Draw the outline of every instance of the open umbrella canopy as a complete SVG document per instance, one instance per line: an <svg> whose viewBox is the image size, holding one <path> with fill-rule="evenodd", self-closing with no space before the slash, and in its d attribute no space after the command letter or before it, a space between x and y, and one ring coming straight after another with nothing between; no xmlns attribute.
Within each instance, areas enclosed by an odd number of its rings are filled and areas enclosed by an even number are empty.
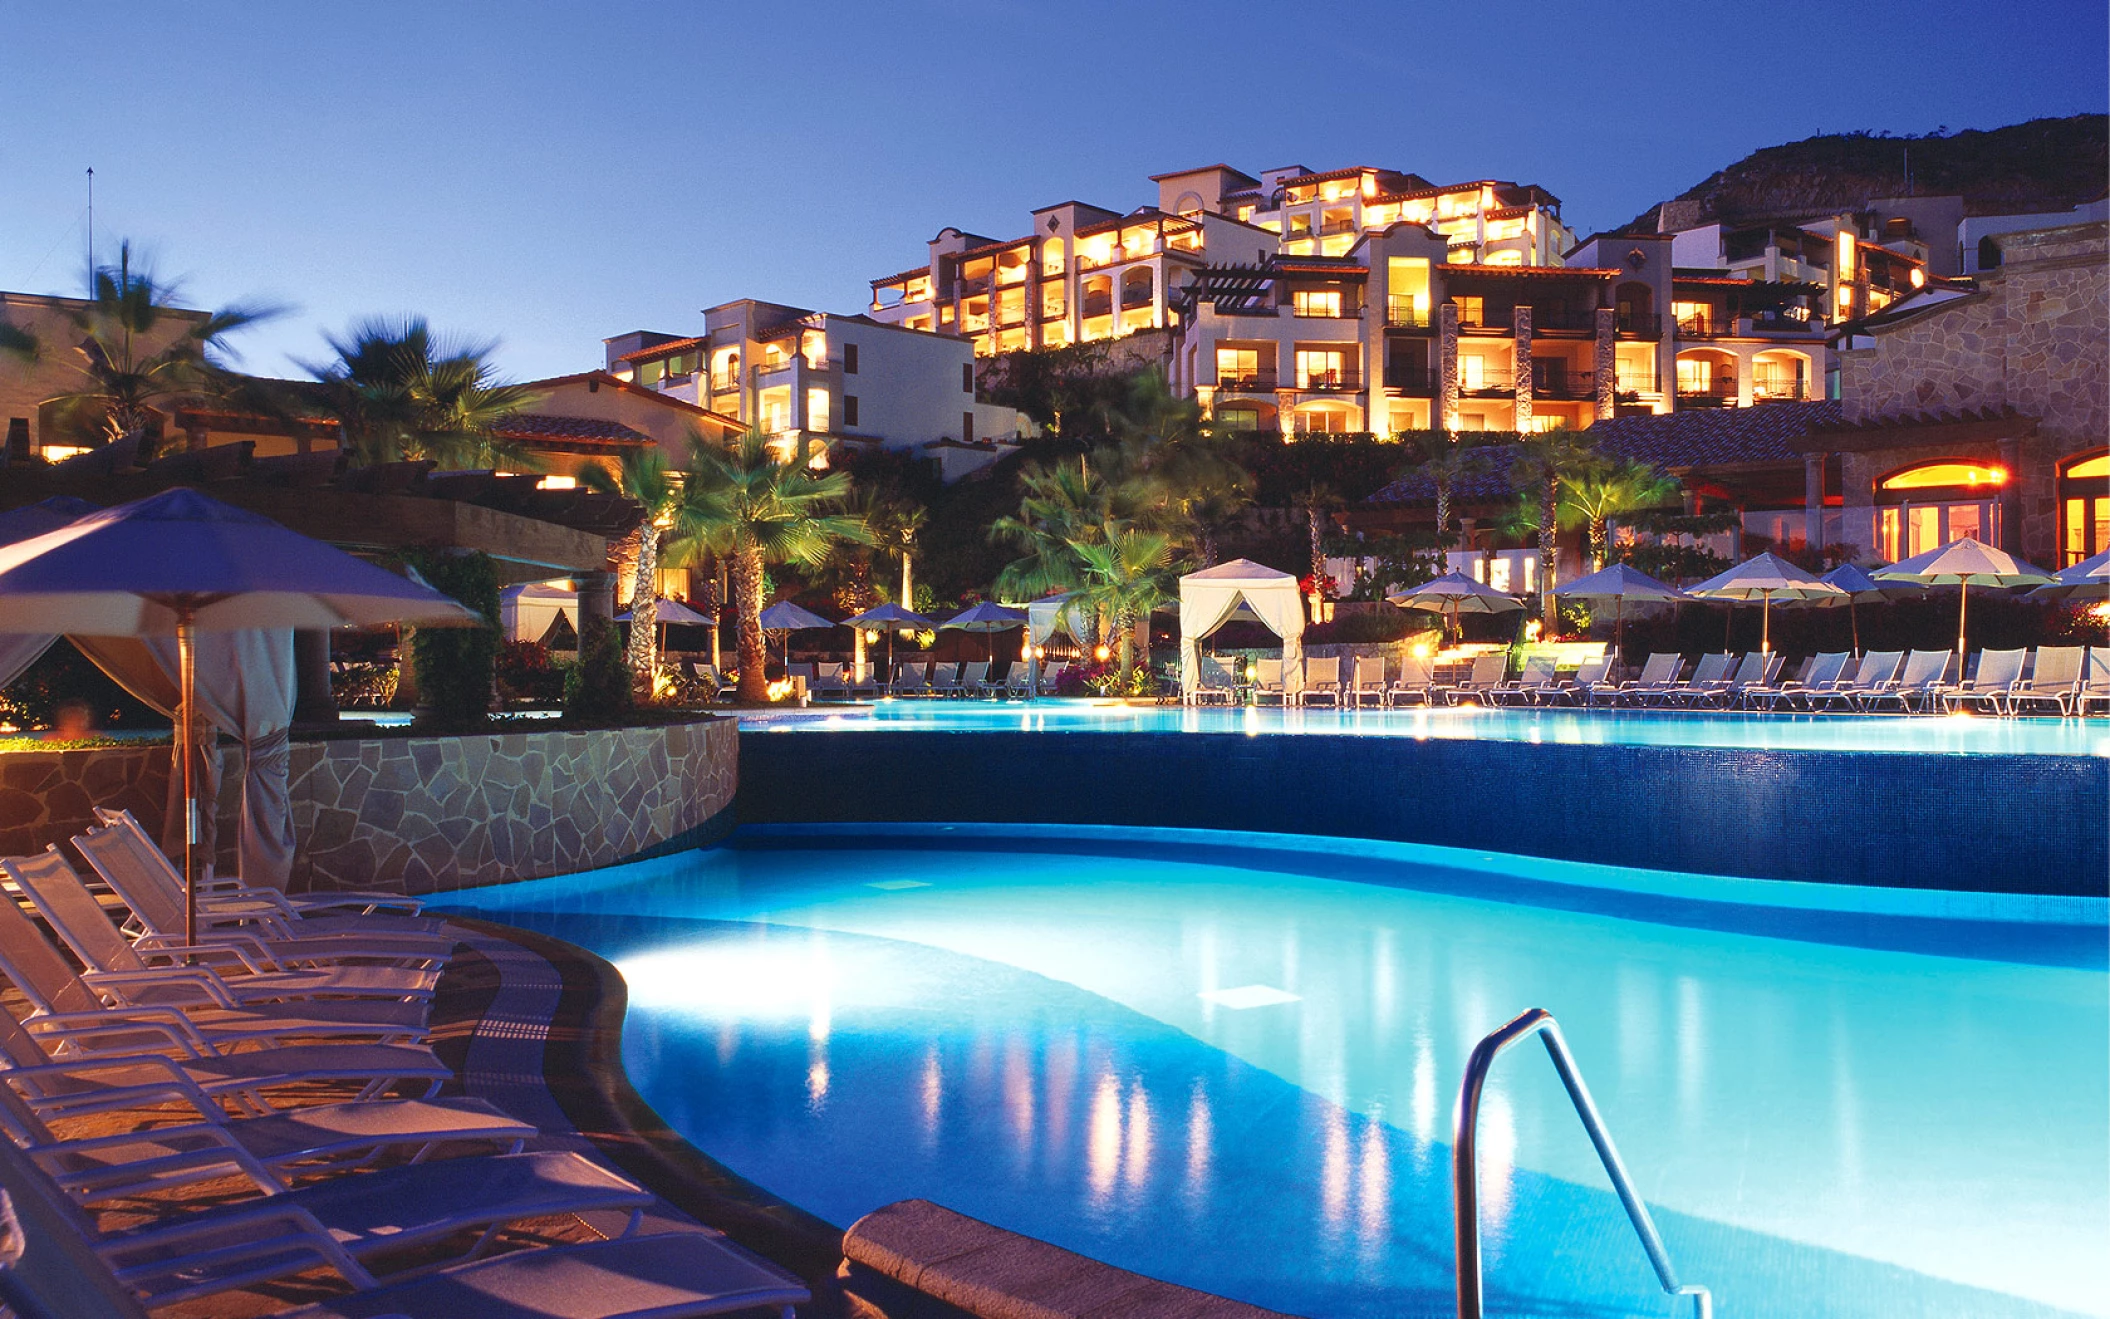
<svg viewBox="0 0 2110 1319"><path fill-rule="evenodd" d="M1879 582L1858 566L1847 562L1821 576L1820 580L1839 588L1845 597L1825 596L1809 597L1803 602L1817 606L1835 606L1843 604L1874 603L1896 599L1910 592L1910 588L1894 583Z"/></svg>
<svg viewBox="0 0 2110 1319"><path fill-rule="evenodd" d="M780 631L834 628L837 623L789 601L781 601L760 612L760 624L765 631Z"/></svg>
<svg viewBox="0 0 2110 1319"><path fill-rule="evenodd" d="M978 603L940 624L940 628L982 633L992 633L1025 626L1029 618L1025 610L1012 608L992 602L985 601Z"/></svg>
<svg viewBox="0 0 2110 1319"><path fill-rule="evenodd" d="M1800 600L1845 595L1842 589L1769 552L1765 552L1686 590L1690 596L1705 599L1764 601Z"/></svg>
<svg viewBox="0 0 2110 1319"><path fill-rule="evenodd" d="M1389 602L1402 608L1457 614L1465 612L1492 613L1520 610L1525 607L1518 598L1480 582L1461 572L1453 571L1418 586L1412 587L1387 597Z"/></svg>
<svg viewBox="0 0 2110 1319"><path fill-rule="evenodd" d="M0 630L69 633L93 636L174 636L181 616L196 630L224 631L275 628L314 629L389 623L425 626L474 625L484 621L454 600L262 517L181 488L75 519L43 534L0 548Z"/></svg>
<svg viewBox="0 0 2110 1319"><path fill-rule="evenodd" d="M13 544L65 526L85 515L99 511L100 506L69 496L54 496L30 505L0 513L0 545Z"/></svg>
<svg viewBox="0 0 2110 1319"><path fill-rule="evenodd" d="M717 620L711 615L702 613L679 601L660 597L655 602L655 623L662 625L705 626L713 624ZM618 615L616 621L625 622L633 621L634 610Z"/></svg>
<svg viewBox="0 0 2110 1319"><path fill-rule="evenodd" d="M1971 537L1964 537L1875 571L1871 576L1878 582L1906 582L1929 586L1963 586L2000 587L2052 584L2054 575Z"/></svg>
<svg viewBox="0 0 2110 1319"><path fill-rule="evenodd" d="M843 621L846 625L871 628L900 628L935 629L937 625L935 621L892 602L886 602Z"/></svg>
<svg viewBox="0 0 2110 1319"><path fill-rule="evenodd" d="M2038 587L2028 593L2028 597L2034 599L2105 599L2106 590L2110 590L2110 549L2058 571L2052 583ZM0 538L4 538L4 527L0 527Z"/></svg>
<svg viewBox="0 0 2110 1319"><path fill-rule="evenodd" d="M1688 598L1684 592L1623 563L1615 563L1600 570L1555 587L1553 593L1557 597L1592 600L1680 601Z"/></svg>

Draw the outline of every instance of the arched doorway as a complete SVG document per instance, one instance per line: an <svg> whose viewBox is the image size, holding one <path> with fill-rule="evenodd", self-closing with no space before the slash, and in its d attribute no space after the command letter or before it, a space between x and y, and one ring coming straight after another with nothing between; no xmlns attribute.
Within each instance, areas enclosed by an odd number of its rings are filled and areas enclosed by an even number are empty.
<svg viewBox="0 0 2110 1319"><path fill-rule="evenodd" d="M1734 355L1713 349L1683 351L1675 358L1677 407L1735 407L1738 400L1737 364Z"/></svg>
<svg viewBox="0 0 2110 1319"><path fill-rule="evenodd" d="M2002 466L1984 460L1958 457L1933 460L1898 469L1878 480L1875 492L1877 511L1877 552L1885 561L1894 562L1968 536L1995 545L2000 544L2000 493L2012 475Z"/></svg>
<svg viewBox="0 0 2110 1319"><path fill-rule="evenodd" d="M2110 548L2110 449L2100 449L2068 457L2059 464L2058 495L2060 514L2060 568L2069 566Z"/></svg>
<svg viewBox="0 0 2110 1319"><path fill-rule="evenodd" d="M1752 397L1754 402L1778 400L1801 400L1811 397L1811 360L1807 355L1792 350L1778 349L1758 353L1752 360Z"/></svg>

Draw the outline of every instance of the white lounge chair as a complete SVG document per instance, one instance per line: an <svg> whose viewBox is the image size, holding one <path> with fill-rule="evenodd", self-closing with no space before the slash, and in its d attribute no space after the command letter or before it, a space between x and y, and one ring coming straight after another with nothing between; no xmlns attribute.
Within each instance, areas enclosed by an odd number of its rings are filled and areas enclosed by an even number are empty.
<svg viewBox="0 0 2110 1319"><path fill-rule="evenodd" d="M1060 689L1060 681L1071 664L1066 660L1057 660L1050 664L1040 675L1040 695L1051 696L1058 694Z"/></svg>
<svg viewBox="0 0 2110 1319"><path fill-rule="evenodd" d="M1915 649L1908 654L1902 674L1894 681L1860 695L1855 703L1863 712L1870 712L1884 704L1895 703L1902 714L1928 709L1939 701L1940 693L1947 687L1947 675L1956 653L1948 650L1933 651Z"/></svg>
<svg viewBox="0 0 2110 1319"><path fill-rule="evenodd" d="M2063 716L2074 711L2076 697L2086 669L2087 649L2082 647L2038 647L2029 674L2010 691L2007 702L2010 714L2047 706Z"/></svg>
<svg viewBox="0 0 2110 1319"><path fill-rule="evenodd" d="M2021 681L2028 654L2028 648L2001 650L1980 650L1974 671L1968 679L1941 693L1941 705L1951 713L1975 706L1982 706L2002 715L2007 700Z"/></svg>
<svg viewBox="0 0 2110 1319"><path fill-rule="evenodd" d="M1349 690L1350 703L1358 708L1366 706L1384 707L1387 696L1385 677L1386 664L1382 655L1376 656L1358 656L1354 658L1353 675Z"/></svg>
<svg viewBox="0 0 2110 1319"><path fill-rule="evenodd" d="M990 665L988 661L967 662L961 669L950 694L956 697L976 696L981 694L985 686Z"/></svg>
<svg viewBox="0 0 2110 1319"><path fill-rule="evenodd" d="M1255 661L1254 676L1252 687L1254 705L1272 703L1288 705L1288 696L1283 679L1283 660L1262 658Z"/></svg>
<svg viewBox="0 0 2110 1319"><path fill-rule="evenodd" d="M825 699L848 700L851 694L849 686L844 677L845 666L840 662L818 662L815 667L815 674L808 693L817 701Z"/></svg>
<svg viewBox="0 0 2110 1319"><path fill-rule="evenodd" d="M1501 684L1507 667L1508 657L1505 651L1479 655L1473 660L1467 677L1456 683L1436 687L1446 705L1477 704L1485 700L1487 693Z"/></svg>
<svg viewBox="0 0 2110 1319"><path fill-rule="evenodd" d="M1738 658L1731 653L1711 653L1702 655L1690 676L1681 681L1673 681L1645 696L1640 703L1653 708L1664 708L1680 704L1690 692L1711 690L1728 680Z"/></svg>
<svg viewBox="0 0 2110 1319"><path fill-rule="evenodd" d="M1858 710L1863 699L1882 690L1895 681L1905 659L1904 651L1866 652L1853 668L1850 677L1845 677L1828 692L1812 698L1811 708Z"/></svg>
<svg viewBox="0 0 2110 1319"><path fill-rule="evenodd" d="M1686 705L1693 707L1725 708L1743 704L1746 693L1766 689L1778 675L1786 657L1777 652L1751 652L1746 654L1726 680L1709 690L1689 693L1683 698Z"/></svg>
<svg viewBox="0 0 2110 1319"><path fill-rule="evenodd" d="M896 697L916 697L930 694L927 663L923 661L902 661L896 663L893 677L889 689L890 694Z"/></svg>
<svg viewBox="0 0 2110 1319"><path fill-rule="evenodd" d="M2090 647L2083 674L2073 693L2070 708L2073 714L2086 716L2092 704L2110 705L2110 647Z"/></svg>
<svg viewBox="0 0 2110 1319"><path fill-rule="evenodd" d="M1394 708L1417 703L1427 706L1435 703L1434 660L1432 656L1407 655L1402 661L1399 677L1386 689L1387 705Z"/></svg>
<svg viewBox="0 0 2110 1319"><path fill-rule="evenodd" d="M1545 705L1569 704L1586 705L1591 703L1597 690L1604 684L1612 662L1608 655L1584 659L1568 682L1560 682L1557 676L1553 682L1540 686L1532 694L1535 703Z"/></svg>
<svg viewBox="0 0 2110 1319"><path fill-rule="evenodd" d="M1552 684L1557 673L1557 657L1550 655L1534 655L1526 658L1516 678L1499 682L1485 691L1486 698L1496 705L1522 705L1532 703L1538 690Z"/></svg>
<svg viewBox="0 0 2110 1319"><path fill-rule="evenodd" d="M1219 704L1230 705L1236 701L1236 678L1222 659L1211 655L1199 656L1199 668L1197 686L1191 691L1182 694L1185 703L1194 705Z"/></svg>
<svg viewBox="0 0 2110 1319"><path fill-rule="evenodd" d="M1639 706L1655 694L1668 689L1676 683L1685 663L1681 653L1652 653L1645 662L1640 675L1621 683L1610 693L1611 703L1620 706Z"/></svg>
<svg viewBox="0 0 2110 1319"><path fill-rule="evenodd" d="M180 969L233 1006L323 996L381 1000L373 1006L385 1011L408 1002L428 1003L437 983L438 971L389 965L341 965L322 959L307 959L299 969L288 969L272 960L260 940L248 947L233 943L190 945L153 935L129 942L54 846L32 857L0 858L0 870L30 897L50 926L86 966L108 975Z"/></svg>
<svg viewBox="0 0 2110 1319"><path fill-rule="evenodd" d="M1304 661L1304 681L1302 689L1295 694L1295 703L1301 706L1309 706L1315 702L1339 708L1342 701L1341 661L1339 656L1307 657Z"/></svg>
<svg viewBox="0 0 2110 1319"><path fill-rule="evenodd" d="M959 665L955 663L934 663L931 668L926 690L920 694L932 697L949 697L957 694L958 686Z"/></svg>

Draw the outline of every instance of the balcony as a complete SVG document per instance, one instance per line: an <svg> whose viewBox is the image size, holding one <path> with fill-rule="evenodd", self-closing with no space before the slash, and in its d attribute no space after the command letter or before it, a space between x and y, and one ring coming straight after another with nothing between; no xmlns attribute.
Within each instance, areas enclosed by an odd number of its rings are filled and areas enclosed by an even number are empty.
<svg viewBox="0 0 2110 1319"><path fill-rule="evenodd" d="M1292 313L1295 318L1306 319L1354 319L1361 315L1361 307L1351 301L1345 300L1337 304L1307 302L1302 304L1292 303Z"/></svg>
<svg viewBox="0 0 2110 1319"><path fill-rule="evenodd" d="M1361 388L1360 371L1349 368L1343 368L1338 370L1300 373L1295 388L1312 392L1351 392Z"/></svg>
<svg viewBox="0 0 2110 1319"><path fill-rule="evenodd" d="M1653 371L1631 371L1623 370L1616 373L1615 386L1617 394L1624 396L1628 395L1657 394L1661 392L1659 379Z"/></svg>
<svg viewBox="0 0 2110 1319"><path fill-rule="evenodd" d="M725 371L712 374L709 379L709 387L713 393L733 392L739 388L740 380L737 371Z"/></svg>
<svg viewBox="0 0 2110 1319"><path fill-rule="evenodd" d="M1761 373L1754 376L1752 383L1754 401L1805 400L1810 397L1807 381L1799 376Z"/></svg>
<svg viewBox="0 0 2110 1319"><path fill-rule="evenodd" d="M1708 339L1730 336L1734 331L1734 323L1709 315L1694 315L1679 318L1676 322L1677 336L1682 339Z"/></svg>
<svg viewBox="0 0 2110 1319"><path fill-rule="evenodd" d="M1594 333L1596 324L1595 308L1577 309L1575 308L1534 308L1533 322L1534 332L1573 332Z"/></svg>
<svg viewBox="0 0 2110 1319"><path fill-rule="evenodd" d="M1594 371L1533 371L1533 393L1535 397L1550 400L1590 400L1596 398L1595 377Z"/></svg>
<svg viewBox="0 0 2110 1319"><path fill-rule="evenodd" d="M975 296L988 293L991 288L992 281L988 276L974 278L961 278L955 281L954 294L959 297Z"/></svg>
<svg viewBox="0 0 2110 1319"><path fill-rule="evenodd" d="M1139 290L1130 290L1126 289L1122 292L1120 304L1123 309L1147 308L1152 305L1153 299L1151 291L1147 289Z"/></svg>
<svg viewBox="0 0 2110 1319"><path fill-rule="evenodd" d="M1277 388L1277 373L1271 369L1234 372L1218 371L1218 384L1220 390L1236 392L1271 392Z"/></svg>
<svg viewBox="0 0 2110 1319"><path fill-rule="evenodd" d="M1459 374L1459 393L1461 397L1480 398L1503 397L1514 393L1511 371L1499 368L1483 368L1474 379L1461 370Z"/></svg>
<svg viewBox="0 0 2110 1319"><path fill-rule="evenodd" d="M1108 316L1112 313L1112 299L1110 293L1088 294L1081 301L1082 316L1086 319Z"/></svg>
<svg viewBox="0 0 2110 1319"><path fill-rule="evenodd" d="M1652 340L1661 338L1661 317L1657 314L1619 312L1615 319L1615 329L1620 336Z"/></svg>
<svg viewBox="0 0 2110 1319"><path fill-rule="evenodd" d="M1817 335L1822 333L1821 326L1812 318L1795 318L1775 312L1769 312L1752 316L1749 321L1751 332L1761 334L1786 334Z"/></svg>
<svg viewBox="0 0 2110 1319"><path fill-rule="evenodd" d="M1680 383L1674 396L1677 408L1724 408L1737 406L1737 382L1733 379L1716 378L1703 385Z"/></svg>
<svg viewBox="0 0 2110 1319"><path fill-rule="evenodd" d="M1410 296L1393 296L1388 298L1386 324L1388 328L1413 329L1427 329L1431 321L1431 315L1426 301L1421 301L1417 306L1417 300Z"/></svg>
<svg viewBox="0 0 2110 1319"><path fill-rule="evenodd" d="M1387 388L1408 396L1431 397L1436 393L1437 383L1436 376L1424 366L1396 365L1385 368L1384 382Z"/></svg>
<svg viewBox="0 0 2110 1319"><path fill-rule="evenodd" d="M1316 232L1322 236L1351 233L1356 232L1356 226L1352 220L1333 220L1322 223Z"/></svg>
<svg viewBox="0 0 2110 1319"><path fill-rule="evenodd" d="M1098 269L1119 264L1127 258L1122 248L1116 247L1102 253L1095 253L1089 250L1080 250L1077 254L1077 266L1080 271Z"/></svg>

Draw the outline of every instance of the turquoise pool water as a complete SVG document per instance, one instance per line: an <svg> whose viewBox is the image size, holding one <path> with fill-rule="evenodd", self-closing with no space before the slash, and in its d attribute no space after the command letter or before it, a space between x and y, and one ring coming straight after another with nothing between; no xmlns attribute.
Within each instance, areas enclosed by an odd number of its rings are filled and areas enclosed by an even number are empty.
<svg viewBox="0 0 2110 1319"><path fill-rule="evenodd" d="M740 715L743 730L794 732L926 729L936 731L1204 732L1256 735L1318 733L1384 737L1499 740L1572 744L1645 745L1918 753L2110 756L2110 720L2086 719L1741 714L1517 708L1466 708L1339 711L1326 709L1142 707L1075 699L1009 702L888 699L868 707L748 713Z"/></svg>
<svg viewBox="0 0 2110 1319"><path fill-rule="evenodd" d="M921 1196L1141 1271L1314 1317L1450 1314L1449 1121L1462 1061L1478 1036L1530 1005L1556 1013L1684 1275L1713 1289L1722 1316L2110 1314L2110 1014L2102 901L1905 894L1634 872L1381 843L1106 830L789 826L737 833L729 846L588 875L464 893L456 906L580 942L615 960L632 988L625 1058L638 1089L676 1128L737 1171L838 1224L904 1196ZM1488 1282L1495 1313L1618 1315L1668 1313L1544 1056L1534 1048L1506 1058L1488 1091L1483 1130Z"/></svg>

